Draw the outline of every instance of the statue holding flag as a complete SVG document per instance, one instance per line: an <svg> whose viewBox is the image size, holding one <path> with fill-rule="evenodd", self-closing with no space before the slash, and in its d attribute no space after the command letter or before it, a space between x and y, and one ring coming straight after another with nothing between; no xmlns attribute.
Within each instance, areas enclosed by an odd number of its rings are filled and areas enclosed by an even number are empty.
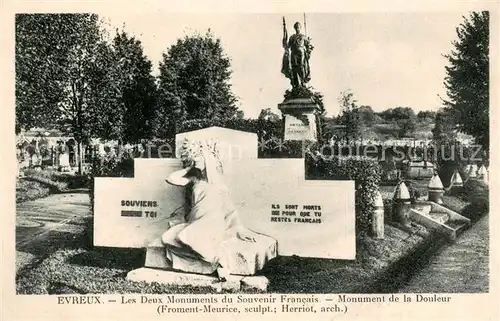
<svg viewBox="0 0 500 321"><path fill-rule="evenodd" d="M305 35L301 33L301 22L294 23L295 34L288 36L285 19L283 16L283 38L282 43L284 50L281 72L291 81L292 88L285 91L284 96L284 101L278 104L278 108L282 113L285 120L284 131L284 140L300 141L306 140L317 141L320 134L321 127L319 125L321 111L320 103L322 107L322 95L314 91L312 87L307 84L311 80L309 60L313 49L310 39L307 35L307 27L304 13L304 27Z"/></svg>
<svg viewBox="0 0 500 321"><path fill-rule="evenodd" d="M285 51L283 57L281 72L290 80L294 91L304 86L310 81L310 73L309 60L313 47L310 42L310 38L301 33L301 25L299 21L294 24L295 33L288 38L288 34L287 32L285 19L283 16L283 47Z"/></svg>

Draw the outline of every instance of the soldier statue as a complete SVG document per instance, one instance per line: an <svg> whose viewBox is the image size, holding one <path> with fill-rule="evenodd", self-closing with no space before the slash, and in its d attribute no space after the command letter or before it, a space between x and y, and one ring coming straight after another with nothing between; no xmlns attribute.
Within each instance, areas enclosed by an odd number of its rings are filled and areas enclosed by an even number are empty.
<svg viewBox="0 0 500 321"><path fill-rule="evenodd" d="M291 82L293 90L303 87L310 81L310 71L309 60L313 47L310 42L310 38L301 33L301 25L299 21L294 24L295 33L288 38L285 19L283 16L283 47L285 51L283 56L282 67L281 71Z"/></svg>

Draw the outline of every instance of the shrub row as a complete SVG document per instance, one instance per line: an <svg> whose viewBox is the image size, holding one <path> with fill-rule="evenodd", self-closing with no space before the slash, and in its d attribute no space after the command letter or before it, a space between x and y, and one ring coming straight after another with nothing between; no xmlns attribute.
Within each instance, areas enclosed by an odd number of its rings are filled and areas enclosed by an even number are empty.
<svg viewBox="0 0 500 321"><path fill-rule="evenodd" d="M96 177L133 177L133 157L126 153L122 154L124 155L118 156L113 154L102 156L97 155L92 158L91 163L89 167L89 171L85 174L86 178L87 186L89 189L90 201L93 211L94 199L94 181Z"/></svg>
<svg viewBox="0 0 500 321"><path fill-rule="evenodd" d="M50 190L47 186L36 181L32 181L23 179L19 179L16 183L16 203L20 203L22 202L29 201L44 197L50 195Z"/></svg>
<svg viewBox="0 0 500 321"><path fill-rule="evenodd" d="M307 154L306 161L306 179L334 180L355 180L356 229L357 233L367 230L371 224L371 218L372 214L375 209L375 200L381 179L381 168L376 160L366 157L330 157L326 158Z"/></svg>
<svg viewBox="0 0 500 321"><path fill-rule="evenodd" d="M463 209L461 214L467 217L474 222L478 220L482 217L489 212L489 190L488 186L480 180L474 179L469 179L464 185L463 193L461 195L464 201L467 201L469 204Z"/></svg>

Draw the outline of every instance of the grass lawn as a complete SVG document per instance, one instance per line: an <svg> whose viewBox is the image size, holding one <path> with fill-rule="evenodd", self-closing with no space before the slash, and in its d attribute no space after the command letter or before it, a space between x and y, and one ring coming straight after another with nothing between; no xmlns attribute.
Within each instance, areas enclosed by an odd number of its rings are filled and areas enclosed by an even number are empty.
<svg viewBox="0 0 500 321"><path fill-rule="evenodd" d="M16 202L18 203L45 197L50 194L50 188L44 184L36 181L32 181L20 178L22 179L17 179L16 184Z"/></svg>
<svg viewBox="0 0 500 321"><path fill-rule="evenodd" d="M26 169L23 171L24 177L17 178L16 185L16 202L19 203L45 197L51 194L63 192L75 188L85 187L85 181L82 177L75 175L66 173L62 173L54 169L35 170L33 169Z"/></svg>
<svg viewBox="0 0 500 321"><path fill-rule="evenodd" d="M412 293L416 292L423 293L481 293L488 292L489 286L489 224L488 216L483 216L476 224L466 231L452 245L441 248L425 267L417 272L416 276L409 281L406 285L400 288L398 292L403 292Z"/></svg>
<svg viewBox="0 0 500 321"><path fill-rule="evenodd" d="M178 287L169 285L151 284L140 282L130 282L125 279L126 273L132 269L142 266L144 254L136 249L98 249L88 250L82 248L61 250L54 253L40 264L19 277L17 281L17 294L67 294L76 293L80 294L95 293L158 293L211 293L216 291L210 288L204 288Z"/></svg>
<svg viewBox="0 0 500 321"><path fill-rule="evenodd" d="M305 258L297 257L280 257L270 262L260 274L265 276L271 281L267 292L318 293L369 293L377 290L380 276L393 264L413 251L415 247L421 246L431 238L431 234L423 227L416 224L408 231L403 231L393 226L386 225L386 237L382 240L376 240L366 236L357 238L357 259L352 261ZM100 293L104 294L119 293L211 293L216 291L210 288L194 287L180 287L168 285L139 283L125 280L126 272L143 266L144 258L144 250L136 249L119 249L99 248L87 249L83 248L62 249L54 253L37 265L22 271L17 280L17 293L23 294Z"/></svg>
<svg viewBox="0 0 500 321"><path fill-rule="evenodd" d="M458 197L450 195L444 195L443 197L443 201L446 207L458 213L462 213L464 209L469 203L462 199Z"/></svg>

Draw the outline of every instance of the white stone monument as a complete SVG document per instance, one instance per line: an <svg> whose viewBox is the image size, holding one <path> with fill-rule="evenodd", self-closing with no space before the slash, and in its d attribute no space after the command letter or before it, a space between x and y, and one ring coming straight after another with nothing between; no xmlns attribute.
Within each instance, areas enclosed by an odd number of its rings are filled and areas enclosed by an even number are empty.
<svg viewBox="0 0 500 321"><path fill-rule="evenodd" d="M304 159L257 159L255 154L247 150L241 158L224 161L224 184L229 188L232 200L239 212L241 220L246 227L256 232L274 238L278 245L278 255L286 256L295 255L304 257L355 260L355 234L354 181L305 181L305 166ZM130 279L140 280L142 276L147 279L154 275L164 280L157 272L151 274L146 268L168 268L168 264L163 256L164 250L158 240L162 233L169 228L169 219L173 213L184 210L185 197L183 188L170 185L164 180L168 175L182 168L181 159L134 159L134 178L95 178L94 230L94 245L99 246L130 248L148 248L146 267L129 273ZM248 140L243 144L234 139L230 142L235 146L242 145L257 146L257 136L249 136L245 133L216 128L208 128L206 138L215 133L231 133L228 138L241 137ZM181 141L188 137L203 137L203 130L177 136L176 140ZM175 279L179 276L171 275Z"/></svg>

